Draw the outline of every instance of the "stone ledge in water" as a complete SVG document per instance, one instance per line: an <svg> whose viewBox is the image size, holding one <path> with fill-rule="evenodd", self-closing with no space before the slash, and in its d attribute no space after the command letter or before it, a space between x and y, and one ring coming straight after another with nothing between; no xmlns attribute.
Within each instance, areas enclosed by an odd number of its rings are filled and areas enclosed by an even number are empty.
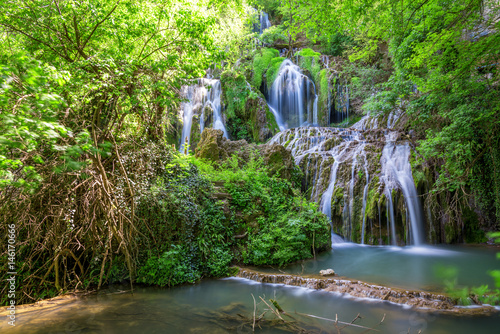
<svg viewBox="0 0 500 334"><path fill-rule="evenodd" d="M498 312L494 307L482 305L470 308L455 306L450 298L442 294L438 294L422 291L416 291L393 288L371 284L365 282L354 280L335 278L325 278L305 277L297 275L281 274L273 274L263 273L249 269L241 268L236 276L262 283L282 284L302 287L319 290L320 289L331 292L336 292L358 298L367 298L407 305L419 310L426 311L437 311L444 312L456 315L490 315Z"/></svg>

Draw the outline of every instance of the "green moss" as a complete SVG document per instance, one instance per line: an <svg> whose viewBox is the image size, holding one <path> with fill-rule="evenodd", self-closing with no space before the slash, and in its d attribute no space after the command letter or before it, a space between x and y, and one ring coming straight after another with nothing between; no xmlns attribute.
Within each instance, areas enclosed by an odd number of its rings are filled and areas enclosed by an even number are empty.
<svg viewBox="0 0 500 334"><path fill-rule="evenodd" d="M277 76L279 72L280 67L282 63L286 58L282 57L276 57L271 60L271 62L269 68L266 73L268 87L270 87L273 83Z"/></svg>
<svg viewBox="0 0 500 334"><path fill-rule="evenodd" d="M328 90L329 86L328 79L327 71L328 70L324 69L319 72L319 80L318 80L320 88L319 90L320 94L326 97L328 96Z"/></svg>
<svg viewBox="0 0 500 334"><path fill-rule="evenodd" d="M321 54L318 52L316 52L309 48L305 48L295 53L295 56L312 57L316 57L317 55L318 59Z"/></svg>
<svg viewBox="0 0 500 334"><path fill-rule="evenodd" d="M334 191L333 191L331 203L331 208L332 216L336 215L340 216L342 214L344 199L344 188L342 187L335 187Z"/></svg>
<svg viewBox="0 0 500 334"><path fill-rule="evenodd" d="M269 127L273 133L275 133L279 132L279 128L275 118L271 111L268 109L266 109L266 116Z"/></svg>
<svg viewBox="0 0 500 334"><path fill-rule="evenodd" d="M316 80L317 84L316 85L318 95L318 119L320 124L326 124L328 108L328 95L329 91L328 72L325 68L318 73L318 77Z"/></svg>
<svg viewBox="0 0 500 334"><path fill-rule="evenodd" d="M375 176L371 181L369 185L367 197L367 201L365 211L365 217L372 219L375 219L378 213L378 204L380 199L379 184L379 177Z"/></svg>
<svg viewBox="0 0 500 334"><path fill-rule="evenodd" d="M221 81L226 99L225 98L226 106L226 113L228 117L238 116L236 114L243 112L245 108L246 101L249 97L251 92L243 75L234 71L228 70L221 73Z"/></svg>
<svg viewBox="0 0 500 334"><path fill-rule="evenodd" d="M227 70L221 74L221 82L226 108L225 112L227 119L226 125L231 138L239 140L244 139L250 142L260 142L265 141L265 136L269 136L269 132L271 135L279 131L279 129L273 114L269 111L263 95L260 91L253 88L248 83L243 74L233 70ZM265 119L264 121L262 115L265 111ZM264 131L270 131L265 134Z"/></svg>
<svg viewBox="0 0 500 334"><path fill-rule="evenodd" d="M191 130L190 135L190 146L189 148L191 152L194 152L201 138L200 128L199 121L199 115L193 115Z"/></svg>
<svg viewBox="0 0 500 334"><path fill-rule="evenodd" d="M253 78L252 83L256 88L260 88L262 81L262 76L267 70L270 64L272 59L279 56L279 51L274 49L266 48L262 48L255 56L253 62Z"/></svg>
<svg viewBox="0 0 500 334"><path fill-rule="evenodd" d="M462 217L464 225L464 236L466 243L482 243L487 242L487 238L484 231L480 229L480 224L478 219L478 215L472 210L466 207L462 211Z"/></svg>

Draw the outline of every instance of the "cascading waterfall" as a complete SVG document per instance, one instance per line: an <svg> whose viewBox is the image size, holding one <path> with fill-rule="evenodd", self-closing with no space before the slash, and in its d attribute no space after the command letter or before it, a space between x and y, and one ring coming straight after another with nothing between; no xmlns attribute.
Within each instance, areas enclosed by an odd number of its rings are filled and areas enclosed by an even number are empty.
<svg viewBox="0 0 500 334"><path fill-rule="evenodd" d="M190 144L190 140L192 131L193 119L194 114L200 116L199 124L201 133L203 129L211 124L213 128L222 130L225 138L229 138L223 120L221 110L221 85L219 80L215 79L201 78L193 85L181 87L181 96L189 101L181 103L181 109L183 120L183 128L179 152L184 152ZM209 106L212 114L210 116L206 114Z"/></svg>
<svg viewBox="0 0 500 334"><path fill-rule="evenodd" d="M280 130L310 125L312 123L317 124L318 117L317 114L317 102L318 98L316 92L315 85L306 75L302 74L300 67L294 64L289 59L285 59L281 65L278 74L269 91L269 97L268 104L275 117Z"/></svg>
<svg viewBox="0 0 500 334"><path fill-rule="evenodd" d="M350 106L349 91L348 86L342 85L339 83L336 87L336 100L338 103L336 107L336 110L331 121L335 123L339 123L344 121L349 118L349 110Z"/></svg>
<svg viewBox="0 0 500 334"><path fill-rule="evenodd" d="M366 176L366 184L363 191L363 195L362 214L363 220L362 224L361 243L362 244L364 244L365 236L365 232L366 216L365 214L367 197L368 191L369 182L370 180L367 165L366 156L365 158L365 162L364 169Z"/></svg>
<svg viewBox="0 0 500 334"><path fill-rule="evenodd" d="M310 199L319 203L320 208L330 219L332 226L332 242L341 240L339 233L344 239L362 243L381 243L397 245L405 243L422 244L424 240L423 228L424 220L411 172L409 144L398 139L398 132L392 130L401 114L399 110L390 114L385 130L378 129L378 118L367 115L350 128L343 129L318 127L318 97L314 83L289 59L285 59L280 66L278 73L268 93L268 105L276 120L281 131L271 139L270 143L278 143L290 150L295 159L295 163L303 170L305 177L302 190L307 191ZM327 105L330 110L328 121L338 123L348 119L350 106L348 86L338 83L335 88L336 97L328 96ZM387 227L382 227L381 215L386 215ZM321 57L324 66L328 67L328 57ZM397 200L398 196L403 199L399 206ZM379 142L384 142L383 149Z"/></svg>
<svg viewBox="0 0 500 334"><path fill-rule="evenodd" d="M321 58L323 63L326 69L327 68L328 70L329 66L329 56L325 55L322 55Z"/></svg>
<svg viewBox="0 0 500 334"><path fill-rule="evenodd" d="M411 236L415 245L419 245L424 243L424 236L420 222L424 220L416 188L412 177L411 166L409 162L410 152L410 148L408 143L396 145L395 140L394 133L389 133L386 137L386 144L383 150L381 159L382 167L382 175L386 188L389 203L393 204L390 195L393 189L399 188L403 193L409 215Z"/></svg>
<svg viewBox="0 0 500 334"><path fill-rule="evenodd" d="M271 27L271 22L270 24L269 16L266 12L262 11L258 11L257 9L253 8L251 8L251 12L248 14L256 19L255 20L252 29L253 32L262 35L263 31ZM257 13L259 17L259 23L255 22L257 18Z"/></svg>
<svg viewBox="0 0 500 334"><path fill-rule="evenodd" d="M404 243L404 228L400 226L406 222L408 230L406 242L418 245L424 243L423 224L423 216L411 172L411 167L409 162L410 150L408 143L399 139L398 132L370 128L376 123L366 115L361 121L347 129L310 127L300 127L280 132L271 139L270 143L278 143L290 149L297 165L304 171L305 179L304 189L312 200L318 202L321 210L330 218L332 226L332 242L340 242L341 238L336 233L343 235L344 239L365 243L381 243L385 235L384 243L396 245ZM403 201L399 206L394 201L393 196L401 196ZM387 227L382 226L382 215L386 215ZM372 217L369 224L366 224L368 217ZM382 148L379 142L385 142ZM381 211L381 203L385 209Z"/></svg>

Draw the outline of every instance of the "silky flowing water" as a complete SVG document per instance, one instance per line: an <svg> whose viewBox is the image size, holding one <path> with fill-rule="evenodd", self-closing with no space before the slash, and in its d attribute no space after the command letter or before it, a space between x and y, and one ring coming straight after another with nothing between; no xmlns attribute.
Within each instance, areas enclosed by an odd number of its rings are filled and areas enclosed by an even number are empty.
<svg viewBox="0 0 500 334"><path fill-rule="evenodd" d="M363 244L369 230L372 236L382 234L382 225L386 223L387 244L397 244L395 206L391 194L397 189L402 192L405 203L405 221L409 223L406 243L414 246L370 246L344 242L338 235L332 233L332 250L317 255L316 259L303 261L280 269L280 273L301 274L318 274L320 270L331 268L340 276L392 287L440 292L444 290L444 277L439 274L447 268L455 268L458 287L488 285L493 288L494 282L488 271L500 268L496 255L499 249L490 247L440 246L425 245L424 220L409 161L410 147L406 141L397 140L399 133L387 130L393 128L398 118L396 113L390 115L382 140L383 149L380 154L380 188L386 198L386 217L382 218L378 207L377 227L373 229L373 221L367 222L365 215L368 187L374 173L369 170L368 157L374 152L366 150L374 145L364 138L363 131L368 128L378 129L378 119L366 117L349 129L313 128L304 126L318 125L317 96L314 84L291 60L285 60L269 92L269 105L282 132L276 135L270 142L284 145L291 150L297 164L305 169L305 175L311 189L310 197L331 220L333 228L332 200L335 189L341 184L345 187L341 229L344 239L352 240L356 196L361 197L360 240ZM111 286L108 293L90 296L74 300L18 309L16 327L10 327L6 320L0 323L0 332L21 333L252 333L251 326L241 327L243 317L251 318L254 306L252 295L275 299L290 314L297 312L333 319L349 322L359 313L363 319L356 324L373 327L386 315L384 323L378 329L383 333L424 333L497 333L500 325L500 312L491 316L461 317L439 313L425 312L379 300L358 299L337 293L273 284L263 284L240 278L226 278L166 289L136 287L134 295ZM200 79L196 85L183 87L183 95L186 99L182 106L184 122L180 150L190 143L194 115L200 120L193 131L200 131L209 126L222 130L227 137L222 115L220 81L213 79ZM345 104L338 119L343 120L349 116L349 92L347 87L338 87L340 106ZM270 25L267 14L261 12L259 33ZM309 320L309 324L320 325L334 333L332 322ZM266 328L259 333L284 333L276 328ZM341 333L359 333L364 330L348 327ZM364 182L357 196L354 188L359 179ZM262 271L277 272L277 268L257 268ZM214 115L205 118L207 107ZM322 61L328 68L328 57ZM205 124L205 119L210 119L210 124ZM341 181L342 167L345 173Z"/></svg>
<svg viewBox="0 0 500 334"><path fill-rule="evenodd" d="M334 244L332 250L319 254L315 260L307 260L289 266L281 271L293 274L318 274L320 270L332 268L338 275L386 286L441 292L444 287L444 278L440 273L446 268L457 268L457 282L459 286L479 286L485 284L493 288L495 282L488 272L500 268L500 261L496 257L496 253L500 251L499 247L437 246L427 246L419 247L411 246L401 247L379 246L369 246L350 243ZM268 271L274 270L264 269Z"/></svg>
<svg viewBox="0 0 500 334"><path fill-rule="evenodd" d="M29 311L18 315L17 327L7 328L6 320L0 324L0 333L104 333L108 334L149 333L251 333L251 326L239 327L238 322L221 320L220 314L229 315L236 319L242 316L251 317L253 312L252 293L258 301L258 296L276 299L285 311L289 312L293 317L298 312L333 319L338 315L338 320L350 322L358 313L363 317L357 324L370 327L377 325L386 313L384 323L377 328L382 333L409 333L416 333L420 330L424 333L495 333L500 323L500 316L459 317L435 313L419 312L386 302L358 300L344 297L334 293L273 284L262 284L239 278L229 278L217 280L207 280L195 285L189 285L168 289L146 288L137 288L133 295L127 292L115 294L94 295L59 306L38 308L33 306ZM310 319L310 323L329 328L333 334L334 328L331 322ZM261 331L257 329L255 333L285 333L277 329L266 329ZM341 333L362 333L362 329L346 328ZM264 307L260 305L258 310L263 311Z"/></svg>

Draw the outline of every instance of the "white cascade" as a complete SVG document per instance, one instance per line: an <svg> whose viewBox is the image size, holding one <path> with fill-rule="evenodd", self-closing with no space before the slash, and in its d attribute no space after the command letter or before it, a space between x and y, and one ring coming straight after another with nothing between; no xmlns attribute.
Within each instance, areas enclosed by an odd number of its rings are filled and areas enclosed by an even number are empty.
<svg viewBox="0 0 500 334"><path fill-rule="evenodd" d="M386 188L386 194L389 205L392 205L391 193L393 189L399 188L402 192L409 212L409 217L411 229L410 230L414 245L420 245L424 243L424 234L422 230L421 223L423 220L423 215L415 185L413 179L409 159L411 151L408 143L400 144L396 144L396 132L392 132L386 135L386 144L383 149L381 161L382 169L382 175ZM391 226L391 234L395 237L395 232ZM391 219L393 224L394 219L392 214Z"/></svg>
<svg viewBox="0 0 500 334"><path fill-rule="evenodd" d="M271 27L271 23L270 23L268 14L262 11L261 11L259 16L260 26L260 34L262 34L264 30L269 29L267 28Z"/></svg>
<svg viewBox="0 0 500 334"><path fill-rule="evenodd" d="M366 204L367 200L368 188L370 180L369 175L366 157L365 156L364 172L365 170L366 180L366 184L363 191L363 195L362 214L363 219L362 223L361 244L364 244L365 237L365 233L366 215L365 216Z"/></svg>
<svg viewBox="0 0 500 334"><path fill-rule="evenodd" d="M183 128L179 151L184 152L187 145L190 145L190 141L192 126L193 116L197 114L200 118L200 134L209 124L204 124L205 109L209 106L213 112L213 117L212 128L223 130L224 137L228 138L228 134L223 121L221 103L221 85L219 80L206 78L198 79L197 83L189 86L183 86L181 89L181 96L188 101L186 101L181 103L181 112L183 120Z"/></svg>

